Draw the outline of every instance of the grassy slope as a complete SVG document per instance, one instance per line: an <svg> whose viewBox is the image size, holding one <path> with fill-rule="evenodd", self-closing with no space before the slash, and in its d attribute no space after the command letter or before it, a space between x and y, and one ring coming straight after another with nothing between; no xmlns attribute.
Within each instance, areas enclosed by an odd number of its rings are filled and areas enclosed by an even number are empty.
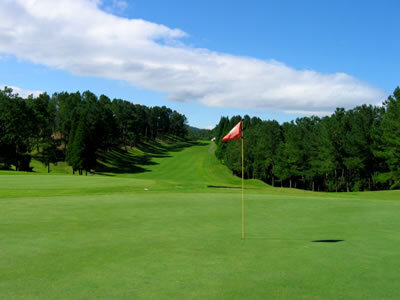
<svg viewBox="0 0 400 300"><path fill-rule="evenodd" d="M233 177L226 168L218 164L213 154L208 152L209 144L187 148L151 149L159 157L150 159L138 150L138 154L144 156L141 172L136 174L107 174L112 176L69 176L27 175L11 176L12 172L0 172L0 229L0 299L19 299L66 298L70 299L109 298L163 299L168 298L215 298L222 299L249 298L318 299L336 298L355 299L398 298L397 282L400 259L398 249L400 245L400 195L397 191L366 193L318 193L269 187L257 181L246 181L246 241L240 241L240 190L210 189L206 185L240 186L240 179ZM315 243L311 240L340 239L345 241L336 243Z"/></svg>

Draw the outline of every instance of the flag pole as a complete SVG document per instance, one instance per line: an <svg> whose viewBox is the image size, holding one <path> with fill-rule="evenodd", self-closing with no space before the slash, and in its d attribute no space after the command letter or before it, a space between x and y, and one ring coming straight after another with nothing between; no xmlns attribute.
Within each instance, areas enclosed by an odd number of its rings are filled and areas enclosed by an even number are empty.
<svg viewBox="0 0 400 300"><path fill-rule="evenodd" d="M242 181L242 235L241 239L244 240L245 240L245 222L244 217L245 219L244 206L244 142L243 133L241 138L242 144Z"/></svg>
<svg viewBox="0 0 400 300"><path fill-rule="evenodd" d="M245 210L244 203L244 140L242 132L243 126L243 124L241 120L234 128L232 128L230 132L222 138L222 142L241 139L242 169L242 234L241 239L244 240L245 238L245 218L244 220L245 215L244 208Z"/></svg>

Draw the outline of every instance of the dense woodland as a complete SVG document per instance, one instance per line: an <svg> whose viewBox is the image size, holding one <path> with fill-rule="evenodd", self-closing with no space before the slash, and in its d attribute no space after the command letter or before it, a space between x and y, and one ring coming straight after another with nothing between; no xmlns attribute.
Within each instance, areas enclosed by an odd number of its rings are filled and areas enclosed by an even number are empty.
<svg viewBox="0 0 400 300"><path fill-rule="evenodd" d="M44 93L36 97L22 98L10 88L4 88L0 93L0 169L10 169L13 165L16 170L31 171L30 164L33 155L47 165L61 161L67 161L72 168L80 174L84 171L88 172L96 167L97 151L106 151L113 147L122 147L126 149L146 140L151 140L171 135L183 138L187 133L187 122L185 116L164 106L147 107L119 99L110 100L107 96L102 95L98 97L89 91L72 93L63 92L50 95Z"/></svg>
<svg viewBox="0 0 400 300"><path fill-rule="evenodd" d="M243 120L245 147L245 177L260 179L274 186L281 186L323 191L348 191L371 190L400 188L400 87L380 106L362 105L350 110L339 108L331 116L320 118L315 116L299 118L294 121L280 124L276 121L264 121L256 117L251 118L247 116L222 117L218 125L212 132L188 127L185 116L166 107L147 107L119 99L110 100L107 96L102 95L98 97L89 91L81 93L56 93L51 96L45 93L35 97L22 98L9 88L4 88L0 93L0 168L31 171L30 163L33 156L48 166L52 163L66 161L76 172L90 171L96 167L97 153L116 147L121 147L127 150L139 143L172 135L182 137L209 139L211 134L216 137L217 149L215 155L237 175L241 176L241 162L240 141L221 142L222 137L241 120Z"/></svg>
<svg viewBox="0 0 400 300"><path fill-rule="evenodd" d="M330 116L320 118L315 116L299 118L294 121L281 124L275 121L263 121L259 118L246 116L243 119L243 133L245 144L245 177L260 179L274 186L295 187L309 190L328 191L352 191L390 189L400 188L400 88L397 88L391 96L380 106L362 105L350 110L339 108ZM240 141L221 142L222 137L243 118L236 116L230 119L223 116L214 131L218 147L216 153L217 157L232 170L234 174L241 176L241 160Z"/></svg>

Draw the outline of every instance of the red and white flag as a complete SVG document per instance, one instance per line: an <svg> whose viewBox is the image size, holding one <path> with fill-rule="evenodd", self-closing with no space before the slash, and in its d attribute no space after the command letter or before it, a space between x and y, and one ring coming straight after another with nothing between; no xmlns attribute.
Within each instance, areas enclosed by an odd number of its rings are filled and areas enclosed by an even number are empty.
<svg viewBox="0 0 400 300"><path fill-rule="evenodd" d="M240 121L223 139L221 140L224 141L237 140L241 139L242 135L242 121Z"/></svg>

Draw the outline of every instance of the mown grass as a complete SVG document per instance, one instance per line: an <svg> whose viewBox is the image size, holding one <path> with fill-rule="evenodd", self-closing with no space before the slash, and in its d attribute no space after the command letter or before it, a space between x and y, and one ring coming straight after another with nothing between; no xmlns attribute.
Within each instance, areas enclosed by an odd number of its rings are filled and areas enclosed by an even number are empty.
<svg viewBox="0 0 400 300"><path fill-rule="evenodd" d="M255 180L246 181L246 241L241 241L241 197L240 190L208 188L208 185L238 187L242 182L217 162L207 143L160 149L161 153L148 152L137 149L137 156L151 155L149 163L137 166L146 170L133 174L104 172L107 176L84 176L32 174L1 171L0 180L0 298L5 299L210 299L398 299L397 281L400 264L400 193L396 191L357 193L315 193L290 189L273 188ZM312 242L328 240L342 240L338 242Z"/></svg>

